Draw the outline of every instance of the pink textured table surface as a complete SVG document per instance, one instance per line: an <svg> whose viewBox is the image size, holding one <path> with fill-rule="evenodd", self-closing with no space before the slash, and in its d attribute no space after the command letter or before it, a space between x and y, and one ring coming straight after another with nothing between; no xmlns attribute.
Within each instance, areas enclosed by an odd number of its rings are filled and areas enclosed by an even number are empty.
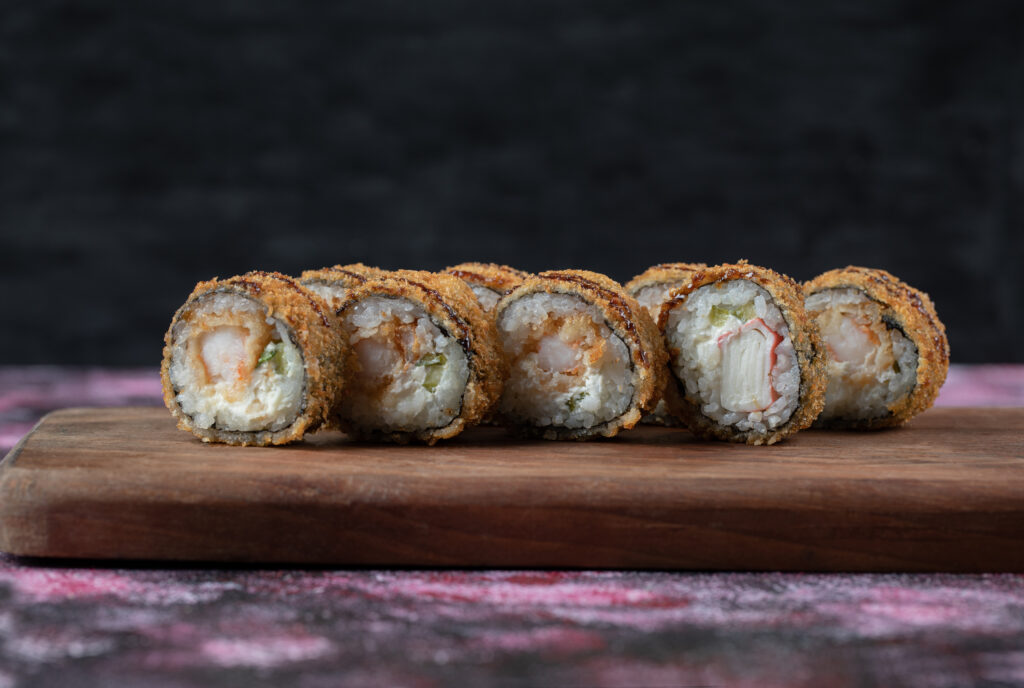
<svg viewBox="0 0 1024 688"><path fill-rule="evenodd" d="M501 686L944 686L1024 684L1024 575L829 575L638 572L311 570L165 568L29 561L0 555L0 688L19 686ZM160 404L159 382L154 371L98 371L51 368L0 368L0 447L9 448L45 411L73 405ZM938 402L942 405L1024 405L1024 366L955 366Z"/></svg>

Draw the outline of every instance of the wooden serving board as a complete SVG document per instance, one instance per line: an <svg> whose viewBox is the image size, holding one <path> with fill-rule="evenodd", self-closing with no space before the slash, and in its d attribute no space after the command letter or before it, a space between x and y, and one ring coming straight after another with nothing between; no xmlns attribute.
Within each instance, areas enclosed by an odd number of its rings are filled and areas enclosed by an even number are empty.
<svg viewBox="0 0 1024 688"><path fill-rule="evenodd" d="M170 414L159 408L67 409L48 415L0 465L0 549L22 556L365 565L855 571L1024 571L1024 409L932 409L900 429L867 433L808 431L768 448L696 441L686 430L642 426L615 439L586 442L519 441L494 428L477 428L436 447L360 444L338 433L315 434L301 444L280 448L243 448L203 444L176 428Z"/></svg>

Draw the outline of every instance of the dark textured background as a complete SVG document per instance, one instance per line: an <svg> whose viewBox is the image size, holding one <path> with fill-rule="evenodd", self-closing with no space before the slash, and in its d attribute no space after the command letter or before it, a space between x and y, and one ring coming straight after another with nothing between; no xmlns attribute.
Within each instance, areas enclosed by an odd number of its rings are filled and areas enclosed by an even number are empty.
<svg viewBox="0 0 1024 688"><path fill-rule="evenodd" d="M388 267L438 268L467 258L507 262L528 269L589 266L623 281L652 263L671 259L716 262L745 257L802 279L847 262L884 267L932 294L949 329L955 361L1021 361L1024 194L1024 3L1018 2L623 2L472 2L468 0L290 3L255 0L154 3L43 0L0 4L0 287L4 295L0 362L153 365L159 360L162 331L196 280L258 268L297 272L304 268L360 260Z"/></svg>

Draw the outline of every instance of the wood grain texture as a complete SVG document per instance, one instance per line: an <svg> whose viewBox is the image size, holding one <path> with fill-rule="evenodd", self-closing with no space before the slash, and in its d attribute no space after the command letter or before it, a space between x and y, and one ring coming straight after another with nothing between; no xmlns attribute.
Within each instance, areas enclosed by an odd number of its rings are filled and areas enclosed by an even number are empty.
<svg viewBox="0 0 1024 688"><path fill-rule="evenodd" d="M358 444L337 433L316 434L303 443L283 448L249 448L205 445L180 431L163 408L67 409L48 415L0 466L0 549L14 554L53 557L370 565L852 571L1024 571L1024 409L932 409L903 428L869 433L807 431L770 448L703 442L678 429L644 427L607 440L579 443L511 440L499 429L481 427L436 447Z"/></svg>

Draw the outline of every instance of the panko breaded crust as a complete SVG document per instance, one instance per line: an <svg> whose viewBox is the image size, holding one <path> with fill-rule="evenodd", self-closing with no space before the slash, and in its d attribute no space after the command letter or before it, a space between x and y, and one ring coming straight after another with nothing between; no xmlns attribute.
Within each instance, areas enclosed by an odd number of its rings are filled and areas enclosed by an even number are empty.
<svg viewBox="0 0 1024 688"><path fill-rule="evenodd" d="M827 422L829 427L877 429L902 425L911 418L932 406L948 373L950 351L944 325L938 318L933 302L927 294L910 286L885 270L852 266L826 272L805 283L804 290L806 295L830 289L856 288L881 306L883 321L901 331L917 347L918 359L916 383L911 393L891 406L889 416L854 422L837 419Z"/></svg>
<svg viewBox="0 0 1024 688"><path fill-rule="evenodd" d="M626 345L629 351L632 372L633 398L624 414L591 428L539 427L508 422L508 426L517 434L554 440L583 440L598 436L612 437L623 429L630 429L638 423L644 413L655 406L668 375L667 356L661 335L647 311L617 282L602 274L584 270L567 269L542 272L529 278L502 298L495 310L495 322L499 320L504 310L516 300L530 294L542 292L573 295L600 308L604 314L606 324Z"/></svg>
<svg viewBox="0 0 1024 688"><path fill-rule="evenodd" d="M485 287L501 295L518 286L532 275L528 273L508 266L492 263L466 262L445 268L444 272L454 276L468 283Z"/></svg>
<svg viewBox="0 0 1024 688"><path fill-rule="evenodd" d="M385 275L387 271L360 263L337 265L314 270L307 270L302 273L299 279L300 284L318 283L332 285L337 285L350 289L360 285L370 279Z"/></svg>
<svg viewBox="0 0 1024 688"><path fill-rule="evenodd" d="M328 420L329 414L341 392L344 376L341 369L343 344L337 320L320 299L289 277L275 272L253 271L223 280L214 279L198 283L186 301L177 311L165 336L161 374L165 404L178 421L178 427L188 431L205 442L219 442L233 445L252 446L280 445L299 440L304 434L320 427ZM273 317L285 323L295 344L301 352L305 369L302 410L292 425L277 431L228 431L195 427L176 401L177 392L170 381L170 366L173 341L182 324L191 317L192 310L201 298L219 292L234 293L257 302L265 308L267 317Z"/></svg>
<svg viewBox="0 0 1024 688"><path fill-rule="evenodd" d="M624 286L627 292L635 298L640 290L646 287L676 285L680 286L684 283L689 281L695 272L707 268L707 264L701 263L670 262L655 265L635 276L628 282Z"/></svg>
<svg viewBox="0 0 1024 688"><path fill-rule="evenodd" d="M681 287L690 280L694 273L708 266L703 263L669 262L655 265L632 278L624 287L630 296L637 298L640 291L648 287L658 287L662 289L668 289ZM651 413L644 416L642 423L669 426L677 426L681 422L673 415L664 413L664 407L674 408L677 401L666 401L666 406L655 404ZM661 397L673 397L678 394L672 381L672 375L666 375L666 383ZM652 319L657 318L657 314L652 314Z"/></svg>
<svg viewBox="0 0 1024 688"><path fill-rule="evenodd" d="M461 280L449 274L399 269L368 280L364 284L353 289L336 313L339 318L358 301L373 295L407 299L422 306L433 322L447 335L456 339L466 355L470 374L462 398L462 404L456 417L446 426L409 432L405 431L387 432L362 428L343 417L335 411L337 424L348 434L365 439L406 443L415 440L432 445L439 440L454 437L468 427L481 421L491 410L500 398L507 369L493 321L482 309L470 288Z"/></svg>
<svg viewBox="0 0 1024 688"><path fill-rule="evenodd" d="M699 402L689 397L683 383L669 367L679 394L665 399L672 410L694 434L705 438L759 445L773 444L784 438L810 426L823 409L827 384L826 354L816 325L805 310L803 292L799 284L789 277L767 268L751 265L744 259L734 264L722 264L697 271L688 284L674 291L662 308L658 321L659 328L663 333L667 326L670 310L684 302L689 294L706 285L721 284L738 279L750 281L764 288L771 296L789 327L789 334L795 349L800 377L798 406L786 423L766 434L750 431L736 431L729 427L720 425L702 413ZM670 360L675 360L679 352L669 349Z"/></svg>

